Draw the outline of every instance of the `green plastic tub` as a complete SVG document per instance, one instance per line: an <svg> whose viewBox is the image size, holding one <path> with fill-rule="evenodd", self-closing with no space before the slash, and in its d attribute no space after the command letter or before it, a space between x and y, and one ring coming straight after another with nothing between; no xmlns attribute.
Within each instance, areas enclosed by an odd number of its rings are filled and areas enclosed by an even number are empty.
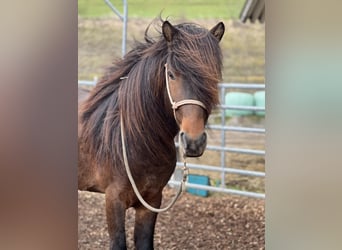
<svg viewBox="0 0 342 250"><path fill-rule="evenodd" d="M265 91L258 91L254 93L255 105L257 107L263 107L264 109L265 105ZM255 114L259 116L265 116L265 111L256 111Z"/></svg>
<svg viewBox="0 0 342 250"><path fill-rule="evenodd" d="M242 107L249 106L254 106L254 97L252 94L239 92L230 92L225 95L225 105L232 106L244 106ZM244 116L253 115L253 111L251 110L236 110L226 109L226 116L230 117L239 116Z"/></svg>

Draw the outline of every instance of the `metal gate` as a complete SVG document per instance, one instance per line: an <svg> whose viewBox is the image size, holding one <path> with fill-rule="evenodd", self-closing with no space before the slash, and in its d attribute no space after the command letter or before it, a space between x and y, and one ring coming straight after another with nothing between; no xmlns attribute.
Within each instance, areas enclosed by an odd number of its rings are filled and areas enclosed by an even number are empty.
<svg viewBox="0 0 342 250"><path fill-rule="evenodd" d="M219 145L207 145L206 150L216 151L220 152L220 165L216 166L199 164L187 163L187 167L190 169L203 170L213 172L217 172L221 174L220 186L215 186L203 185L192 183L186 183L186 187L204 190L240 195L257 198L265 198L265 193L260 193L228 188L225 185L226 174L235 174L260 178L265 178L265 172L248 170L233 167L227 167L225 162L226 162L227 153L249 154L265 157L265 150L260 150L245 148L240 148L230 147L226 145L230 138L226 138L225 131L233 131L241 133L256 133L265 135L265 128L259 128L235 126L226 126L226 109L240 110L265 111L265 107L247 106L230 106L222 104L217 107L219 111L218 113L220 117L221 123L207 126L210 130L215 130L220 131L221 136ZM226 93L227 93L233 89L246 90L265 90L265 84L233 83L222 83L219 84L221 96L220 95L221 103L224 103ZM175 180L177 175L174 175L168 184L175 185L179 185L180 182ZM177 162L177 167L183 167L183 162ZM178 146L177 142L175 146Z"/></svg>
<svg viewBox="0 0 342 250"><path fill-rule="evenodd" d="M229 142L229 138L226 138L226 131L233 131L238 133L251 134L260 134L265 135L265 128L261 128L237 126L226 126L226 109L240 110L265 111L265 107L247 106L233 106L224 104L225 96L229 91L238 89L246 91L265 90L265 84L233 83L219 83L220 93L221 105L218 105L215 115L220 119L220 123L213 124L206 126L212 131L217 131L221 134L219 143L212 144L208 144L206 150L219 152L220 156L220 164L215 166L213 165L208 165L191 163L187 163L187 167L191 170L204 170L204 171L220 173L220 185L218 186L203 185L187 182L185 187L209 191L233 194L257 198L265 198L265 194L243 190L234 189L226 187L226 175L228 174L240 175L259 178L265 178L265 171L259 171L247 170L239 168L226 166L226 162L227 154L232 153L253 155L265 158L265 150L261 150L246 148L239 148L227 146L227 142ZM175 171L175 173L168 183L172 186L176 186L180 185L180 181ZM95 85L96 81L80 81L77 83L84 85ZM177 167L183 167L183 162L177 161ZM175 144L178 148L178 143Z"/></svg>

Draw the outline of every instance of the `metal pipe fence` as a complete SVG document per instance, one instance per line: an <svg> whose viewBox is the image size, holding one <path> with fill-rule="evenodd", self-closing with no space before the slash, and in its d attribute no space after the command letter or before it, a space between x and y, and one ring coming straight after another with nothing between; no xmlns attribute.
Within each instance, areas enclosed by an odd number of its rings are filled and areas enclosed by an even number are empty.
<svg viewBox="0 0 342 250"><path fill-rule="evenodd" d="M220 143L213 145L208 144L206 150L220 152L220 165L216 166L203 164L186 163L189 169L220 173L220 181L221 185L220 187L196 184L187 182L185 187L216 192L245 196L257 198L265 198L265 193L260 193L233 189L225 187L226 178L226 174L232 174L260 178L265 178L265 172L248 170L231 167L227 167L226 164L227 153L246 154L265 157L265 150L261 150L245 148L239 148L228 146L226 145L229 140L226 136L225 132L230 131L249 134L265 134L265 128L259 128L235 126L226 126L226 110L229 109L244 110L265 111L265 107L245 106L234 106L221 104L216 107L219 110L220 120L219 124L212 124L207 126L210 130L215 131L215 130L220 132ZM224 103L226 93L233 89L252 90L264 90L266 85L262 84L227 83L220 83L219 86L221 94L221 103ZM172 186L177 186L181 184L177 174L178 167L168 183ZM84 85L95 85L97 80L95 79L92 81L85 81L79 80L77 84ZM183 162L177 161L177 166L179 167L183 166ZM177 148L179 143L175 142Z"/></svg>
<svg viewBox="0 0 342 250"><path fill-rule="evenodd" d="M226 187L225 183L226 181L226 174L235 174L252 177L265 178L265 172L246 170L226 166L226 160L227 156L226 153L230 153L247 154L265 157L265 150L260 150L244 148L239 148L231 147L226 145L230 138L226 138L226 131L231 131L245 133L265 134L265 128L258 128L235 126L226 126L226 109L238 110L265 111L265 107L247 106L242 106L224 105L225 95L230 91L234 89L245 90L265 90L265 84L228 83L219 84L220 91L221 105L216 106L218 107L220 119L220 124L208 125L207 127L211 130L216 130L221 132L219 145L207 145L206 150L220 152L220 166L216 166L201 164L196 164L186 163L189 169L209 171L220 173L221 178L220 179L221 187L214 187L206 185L201 185L193 183L186 183L186 187L193 188L215 192L219 192L245 196L257 198L265 198L265 193L260 193L233 189ZM178 174L174 174L169 183L172 185L179 185L180 182L175 180ZM180 167L184 165L182 162L178 161L176 166ZM178 146L177 141L175 146Z"/></svg>

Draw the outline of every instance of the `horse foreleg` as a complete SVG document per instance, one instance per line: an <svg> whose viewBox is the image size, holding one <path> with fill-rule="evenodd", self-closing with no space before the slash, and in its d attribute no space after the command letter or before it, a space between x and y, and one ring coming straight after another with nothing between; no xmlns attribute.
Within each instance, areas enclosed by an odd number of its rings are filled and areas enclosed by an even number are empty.
<svg viewBox="0 0 342 250"><path fill-rule="evenodd" d="M110 239L110 250L122 250L127 249L126 245L125 226L125 214L126 208L123 202L119 198L117 193L112 188L107 188L106 193L106 216L108 228L108 231Z"/></svg>
<svg viewBox="0 0 342 250"><path fill-rule="evenodd" d="M152 212L144 207L145 206L140 205L140 206L135 208L136 210L135 221L134 236L135 246L137 250L149 250L154 248L153 245L153 241L155 225L157 217L157 213L153 212ZM152 201L149 201L149 204L154 207L159 208L161 204L162 195L161 194Z"/></svg>

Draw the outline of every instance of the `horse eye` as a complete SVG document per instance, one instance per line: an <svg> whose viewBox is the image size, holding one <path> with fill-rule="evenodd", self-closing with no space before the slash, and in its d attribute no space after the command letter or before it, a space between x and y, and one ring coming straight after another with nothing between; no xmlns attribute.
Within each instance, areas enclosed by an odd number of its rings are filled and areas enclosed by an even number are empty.
<svg viewBox="0 0 342 250"><path fill-rule="evenodd" d="M168 77L173 80L175 80L175 78L174 74L170 71L168 71Z"/></svg>

